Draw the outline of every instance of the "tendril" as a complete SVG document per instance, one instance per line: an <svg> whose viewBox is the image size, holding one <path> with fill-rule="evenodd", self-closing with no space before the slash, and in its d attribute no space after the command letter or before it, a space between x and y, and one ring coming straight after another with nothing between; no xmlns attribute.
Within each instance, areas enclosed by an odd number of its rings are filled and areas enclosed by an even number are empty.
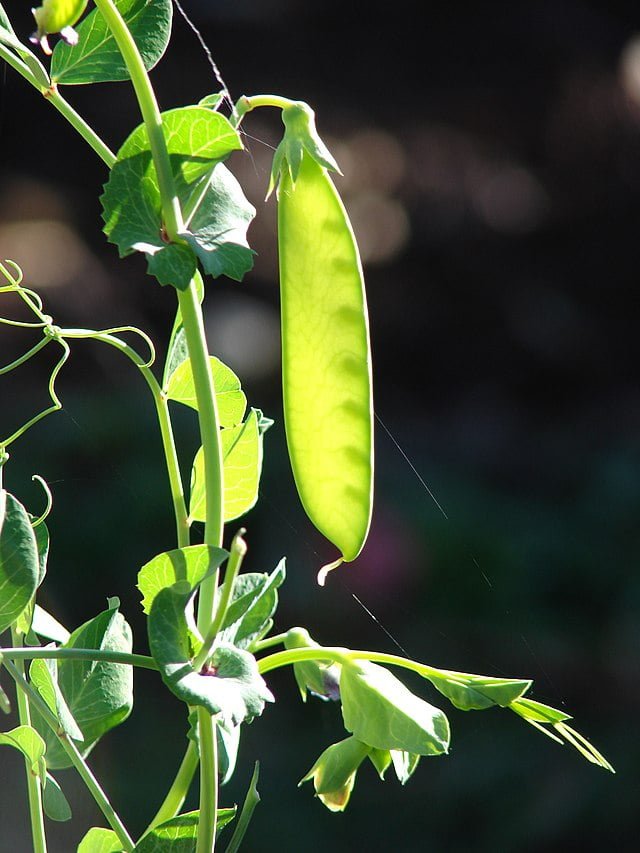
<svg viewBox="0 0 640 853"><path fill-rule="evenodd" d="M46 505L44 511L36 520L32 521L32 527L34 528L43 523L50 513L53 505L53 497L50 488L44 479L39 475L36 474L32 476L32 481L36 481L40 483L45 493L46 499Z"/></svg>

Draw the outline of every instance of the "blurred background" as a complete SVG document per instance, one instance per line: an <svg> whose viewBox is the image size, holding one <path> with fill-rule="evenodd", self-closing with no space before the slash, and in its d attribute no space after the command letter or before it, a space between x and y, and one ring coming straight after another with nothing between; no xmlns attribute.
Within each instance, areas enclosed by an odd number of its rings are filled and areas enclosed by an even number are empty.
<svg viewBox="0 0 640 853"><path fill-rule="evenodd" d="M224 805L242 801L255 759L261 760L261 801L246 840L246 850L635 851L639 797L640 409L637 275L640 217L640 14L637 4L575 0L478 4L305 2L301 0L182 0L210 49L233 96L271 92L306 100L316 109L318 126L345 173L339 182L363 251L370 305L377 415L377 502L370 540L360 559L316 587L316 571L333 553L310 526L298 504L285 454L279 383L277 264L273 201L263 203L280 117L263 110L245 119L246 153L229 161L259 213L249 233L257 263L243 284L209 280L206 307L211 348L240 374L250 402L277 421L266 437L261 502L247 518L250 571L269 571L286 554L289 577L281 593L277 629L303 623L319 642L406 653L436 666L535 679L532 696L575 714L575 725L605 753L619 772L612 777L501 710L449 714L453 732L451 756L423 761L405 789L363 765L346 814L330 815L299 781L327 745L343 737L338 707L314 701L301 705L290 672L277 672L268 681L278 700L243 736L237 773L223 792ZM51 558L41 602L72 629L104 608L107 596L119 595L139 652L148 648L134 577L144 561L173 545L170 507L152 406L131 364L96 344L78 343L58 386L66 408L14 444L4 483L36 513L44 498L30 475L43 475L54 492ZM16 260L61 326L139 324L162 348L172 322L174 295L145 276L142 258L121 261L101 233L99 197L106 170L52 109L9 68L0 68L0 257ZM174 776L182 753L186 714L151 673L136 675L136 706L130 719L95 748L90 761L126 822L140 832ZM220 87L193 33L177 14L170 52L152 74L163 109L189 104ZM125 84L69 88L64 93L115 150L138 122L135 101ZM44 403L48 351L0 383L0 432L5 436ZM19 757L6 749L0 757L2 850L27 850L27 817ZM52 852L67 853L98 814L70 771L57 774L80 822L50 826ZM197 443L192 412L175 412L186 463ZM5 6L22 38L34 29L27 4L7 0ZM24 336L4 327L0 350L2 364L24 351ZM444 703L427 685L409 682L428 699Z"/></svg>

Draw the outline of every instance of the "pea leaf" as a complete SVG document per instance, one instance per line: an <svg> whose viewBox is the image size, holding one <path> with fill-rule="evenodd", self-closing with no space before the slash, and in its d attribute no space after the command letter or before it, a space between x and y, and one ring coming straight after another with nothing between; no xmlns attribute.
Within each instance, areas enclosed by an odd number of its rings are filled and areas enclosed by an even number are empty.
<svg viewBox="0 0 640 853"><path fill-rule="evenodd" d="M47 771L44 758L46 747L44 740L33 727L26 725L21 725L7 732L0 733L0 745L9 745L22 753L30 764L31 772L43 780Z"/></svg>
<svg viewBox="0 0 640 853"><path fill-rule="evenodd" d="M59 84L83 84L125 80L129 79L128 70L111 32L100 12L96 8L75 28L78 36L78 42L74 47L61 40L54 48L51 65L51 74L53 81ZM172 18L172 0L114 0L137 45L146 68L150 69L157 63L164 53L170 37Z"/></svg>
<svg viewBox="0 0 640 853"><path fill-rule="evenodd" d="M65 733L70 737L79 742L84 741L84 736L73 716L58 684L57 675L57 660L48 660L34 659L31 664L29 670L29 676L32 683L36 688L60 724Z"/></svg>
<svg viewBox="0 0 640 853"><path fill-rule="evenodd" d="M511 704L509 708L522 717L528 720L541 723L549 723L553 724L566 721L573 718L571 716L548 705L529 699L519 699Z"/></svg>
<svg viewBox="0 0 640 853"><path fill-rule="evenodd" d="M77 853L122 853L122 846L115 832L109 829L98 827L92 827L85 835L81 841L77 849Z"/></svg>
<svg viewBox="0 0 640 853"><path fill-rule="evenodd" d="M70 806L59 784L50 773L46 773L45 783L43 791L43 806L45 814L52 820L59 822L65 822L71 819L72 813Z"/></svg>
<svg viewBox="0 0 640 853"><path fill-rule="evenodd" d="M228 551L213 546L201 545L194 545L159 554L142 567L138 575L137 587L143 595L142 605L145 613L149 614L155 597L159 591L171 585L180 580L187 580L191 588L195 588L210 571L220 566L228 556Z"/></svg>
<svg viewBox="0 0 640 853"><path fill-rule="evenodd" d="M366 661L353 661L345 660L342 664L340 687L344 727L359 740L378 749L400 750L419 755L437 755L448 752L450 734L448 720L442 711L411 693L394 675L384 668Z"/></svg>
<svg viewBox="0 0 640 853"><path fill-rule="evenodd" d="M151 271L158 274L161 284L170 283L179 289L186 289L193 275L196 262L189 259L186 246L167 245L163 229L160 192L145 125L139 125L127 139L120 149L101 198L105 232L109 240L117 246L122 257L136 250L144 252L149 260ZM219 163L233 151L242 147L239 135L224 116L202 107L191 106L162 113L163 127L178 199L183 210L197 205L215 168L226 171ZM236 230L233 226L237 218L235 211L238 206L236 183L222 177L217 182L223 187L217 197L221 207L213 213L225 225L226 233L220 235L216 251L226 255L227 243L231 243L230 256L235 259ZM233 273L237 265L223 261L221 272ZM227 200L225 187L228 182L233 194Z"/></svg>
<svg viewBox="0 0 640 853"><path fill-rule="evenodd" d="M152 604L148 622L149 643L152 654L158 664L163 681L176 696L190 705L200 705L218 717L221 725L230 728L261 714L266 701L274 700L259 672L255 658L247 652L227 645L219 645L212 656L211 665L202 671L196 671L192 664L191 634L187 619L187 611L195 591L185 579L158 592Z"/></svg>
<svg viewBox="0 0 640 853"><path fill-rule="evenodd" d="M262 435L259 428L261 412L252 408L246 420L241 424L221 431L221 436L224 466L224 522L235 519L249 511L257 502L262 463ZM192 470L190 504L190 521L204 521L206 512L206 495L204 473L204 455L201 447L195 457Z"/></svg>
<svg viewBox="0 0 640 853"><path fill-rule="evenodd" d="M213 171L209 184L203 197L188 224L188 230L181 235L192 248L206 273L211 274L214 278L224 274L239 282L253 266L253 253L248 244L246 235L248 227L255 215L255 208L247 200L238 181L226 167L220 164Z"/></svg>
<svg viewBox="0 0 640 853"><path fill-rule="evenodd" d="M216 357L210 356L210 366L215 389L220 427L234 427L241 422L246 410L246 395L242 392L240 381L234 372ZM168 398L197 410L197 403L190 359L186 359L181 362L171 374L165 389Z"/></svg>
<svg viewBox="0 0 640 853"><path fill-rule="evenodd" d="M133 683L132 668L127 665L83 660L62 660L58 666L58 683L64 699L84 738L81 751L86 756L101 736L127 718L133 706ZM118 610L118 601L114 598L106 610L74 631L63 647L70 648L100 649L125 652L131 652L132 646L131 629ZM34 712L34 724L43 735L47 744L47 764L52 769L69 767L70 762L66 754L42 719Z"/></svg>
<svg viewBox="0 0 640 853"><path fill-rule="evenodd" d="M165 391L171 375L183 360L189 357L189 355L183 323L180 308L178 307L171 333L163 372L162 386ZM201 304L204 297L204 286L201 275L198 271L195 276L196 289L199 302Z"/></svg>
<svg viewBox="0 0 640 853"><path fill-rule="evenodd" d="M532 684L531 680L505 679L476 676L465 676L461 674L460 680L453 677L447 678L428 678L437 690L450 700L455 707L461 710L482 710L494 706L507 707L529 690Z"/></svg>
<svg viewBox="0 0 640 853"><path fill-rule="evenodd" d="M262 638L271 626L271 618L277 609L278 599L277 590L285 580L285 559L283 558L271 574L261 573L250 573L240 574L236 579L232 594L232 599L225 616L221 631L221 639L240 648L247 648L255 641Z"/></svg>
<svg viewBox="0 0 640 853"><path fill-rule="evenodd" d="M199 817L199 811L192 811L175 817L157 826L135 846L133 853L195 853L197 846L197 840ZM216 815L216 834L234 818L236 813L236 807L231 808L218 809Z"/></svg>
<svg viewBox="0 0 640 853"><path fill-rule="evenodd" d="M10 494L4 490L0 490L0 633L10 626L21 614L30 601L37 588L39 576L39 560L36 539L28 514L22 505Z"/></svg>
<svg viewBox="0 0 640 853"><path fill-rule="evenodd" d="M66 628L44 609L36 604L34 609L34 613L31 628L34 633L48 640L51 640L62 644L67 642L70 635Z"/></svg>

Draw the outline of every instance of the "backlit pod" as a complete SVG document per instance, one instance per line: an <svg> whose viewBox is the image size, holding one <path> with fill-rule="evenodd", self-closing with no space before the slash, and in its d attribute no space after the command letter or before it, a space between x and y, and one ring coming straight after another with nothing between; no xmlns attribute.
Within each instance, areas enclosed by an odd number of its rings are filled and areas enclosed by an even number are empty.
<svg viewBox="0 0 640 853"><path fill-rule="evenodd" d="M73 25L77 22L87 7L88 0L45 0L41 6L32 10L37 26L37 31L31 37L31 41L40 45L45 53L50 54L51 50L49 46L47 37L49 34L60 33L64 40L71 44L77 43L77 35L73 29Z"/></svg>
<svg viewBox="0 0 640 853"><path fill-rule="evenodd" d="M344 560L351 561L360 553L369 531L373 492L373 445L371 363L367 310L362 269L356 242L346 211L325 166L313 156L321 145L324 163L330 157L316 136L311 109L298 103L282 112L288 130L275 166L281 169L278 197L278 228L282 329L283 389L286 436L296 485L305 510L316 527L340 549L343 557L321 571L318 580L323 584L326 572ZM299 135L298 146L293 146L292 134Z"/></svg>

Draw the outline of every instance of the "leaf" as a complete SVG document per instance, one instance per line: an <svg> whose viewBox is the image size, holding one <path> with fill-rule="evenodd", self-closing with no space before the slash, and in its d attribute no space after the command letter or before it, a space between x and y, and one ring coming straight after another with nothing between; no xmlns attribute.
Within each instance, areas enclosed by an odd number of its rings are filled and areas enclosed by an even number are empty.
<svg viewBox="0 0 640 853"><path fill-rule="evenodd" d="M210 355L210 366L215 390L219 421L220 426L224 428L233 427L241 422L246 410L246 397L241 388L240 380L234 372L216 357ZM165 389L168 398L197 410L197 403L190 359L184 359L171 374Z"/></svg>
<svg viewBox="0 0 640 853"><path fill-rule="evenodd" d="M224 464L224 518L225 522L238 518L252 508L257 501L262 462L262 435L259 429L260 411L252 408L246 420L241 425L220 431ZM204 455L201 447L195 457L192 470L190 504L190 521L204 521L206 513L206 497L204 475Z"/></svg>
<svg viewBox="0 0 640 853"><path fill-rule="evenodd" d="M186 611L195 592L187 581L183 580L158 592L153 602L148 621L149 642L152 655L158 664L162 679L173 693L188 704L204 706L210 714L217 716L221 725L230 728L261 714L266 701L273 701L273 697L259 673L255 658L247 652L230 646L218 646L213 654L210 665L197 672L191 662L190 634Z"/></svg>
<svg viewBox="0 0 640 853"><path fill-rule="evenodd" d="M476 676L469 676L469 680L465 682L452 678L428 677L439 692L448 698L456 708L466 711L473 710L482 710L494 706L507 707L529 690L532 684L531 680L503 679Z"/></svg>
<svg viewBox="0 0 640 853"><path fill-rule="evenodd" d="M237 853L239 849L252 817L254 811L260 800L260 796L257 788L260 766L257 760L254 769L240 815L237 822L236 828L230 841L226 848L225 853Z"/></svg>
<svg viewBox="0 0 640 853"><path fill-rule="evenodd" d="M9 698L4 690L0 684L0 710L5 714L9 714L11 711L11 704ZM2 654L0 654L0 665L2 661Z"/></svg>
<svg viewBox="0 0 640 853"><path fill-rule="evenodd" d="M557 723L572 719L571 716L552 707L530 699L518 699L508 707L523 718L537 722L544 723Z"/></svg>
<svg viewBox="0 0 640 853"><path fill-rule="evenodd" d="M215 278L223 274L240 282L253 265L253 253L247 242L247 229L257 211L247 200L238 181L224 165L220 164L214 169L207 189L198 207L188 223L188 230L181 235L192 248L206 272Z"/></svg>
<svg viewBox="0 0 640 853"><path fill-rule="evenodd" d="M46 815L52 820L59 822L65 822L71 819L72 813L70 806L60 786L51 774L46 773L46 777L43 792L43 807Z"/></svg>
<svg viewBox="0 0 640 853"><path fill-rule="evenodd" d="M110 242L118 246L121 257L137 250L145 253L154 271L159 274L161 283L169 283L180 289L188 287L196 262L187 259L187 247L167 244L163 229L160 192L145 125L139 125L127 139L120 149L101 199L106 233ZM191 106L162 113L163 127L178 199L183 209L200 197L215 167L234 150L242 148L239 135L224 116L202 107ZM221 210L216 214L225 218L228 205L220 195ZM220 252L235 233L221 237ZM235 193L230 205L237 206L235 185L230 185ZM177 277L169 281L170 275Z"/></svg>
<svg viewBox="0 0 640 853"><path fill-rule="evenodd" d="M26 510L13 496L4 490L0 490L0 633L10 626L20 615L28 604L36 590L39 576L39 561L36 541L33 529Z"/></svg>
<svg viewBox="0 0 640 853"><path fill-rule="evenodd" d="M199 817L199 811L192 811L172 818L156 827L135 846L133 853L195 853L197 846L197 840ZM234 819L236 812L235 808L218 809L216 815L216 835L227 824Z"/></svg>
<svg viewBox="0 0 640 853"><path fill-rule="evenodd" d="M73 716L58 684L57 675L57 660L34 659L31 663L29 670L30 680L55 716L64 732L71 738L80 742L84 742L84 736Z"/></svg>
<svg viewBox="0 0 640 853"><path fill-rule="evenodd" d="M411 693L393 674L384 668L366 661L354 661L346 659L342 662L340 685L343 718L346 729L362 742L379 749L402 750L419 755L437 755L448 752L450 735L448 720L442 711Z"/></svg>
<svg viewBox="0 0 640 853"><path fill-rule="evenodd" d="M36 603L31 628L33 632L46 639L62 644L66 643L69 639L70 635L66 628L59 623L54 617Z"/></svg>
<svg viewBox="0 0 640 853"><path fill-rule="evenodd" d="M355 780L357 769L370 752L371 748L368 744L362 742L355 737L350 737L328 747L320 756L311 769L302 779L299 785L312 779L317 796L328 809L333 812L343 811L348 804Z"/></svg>
<svg viewBox="0 0 640 853"><path fill-rule="evenodd" d="M225 615L220 635L221 640L241 648L247 648L255 641L262 638L278 606L278 595L277 590L285 580L285 559L283 558L271 574L261 573L247 573L238 575L234 584L231 602Z"/></svg>
<svg viewBox="0 0 640 853"><path fill-rule="evenodd" d="M0 732L0 745L10 746L21 752L30 764L31 772L42 779L45 775L46 769L44 757L46 748L45 743L40 735L33 727L26 725L21 725L7 732Z"/></svg>
<svg viewBox="0 0 640 853"><path fill-rule="evenodd" d="M113 830L103 828L93 827L84 836L77 849L77 853L122 853L122 846L116 834Z"/></svg>
<svg viewBox="0 0 640 853"><path fill-rule="evenodd" d="M172 374L182 361L189 357L188 347L186 341L186 336L183 324L180 308L178 306L171 333L163 372L162 385L163 390L166 389L169 379ZM201 275L197 272L194 279L196 287L196 291L199 303L202 304L204 297L204 286Z"/></svg>
<svg viewBox="0 0 640 853"><path fill-rule="evenodd" d="M84 737L81 753L85 757L101 736L127 718L133 706L133 679L132 668L127 665L85 660L67 660L58 661L58 683L70 711ZM63 648L99 649L131 653L132 647L131 629L123 617L117 610L117 599L110 603L109 608L74 631ZM51 769L70 767L70 760L47 725L34 712L34 722L45 738L47 745L47 764Z"/></svg>
<svg viewBox="0 0 640 853"><path fill-rule="evenodd" d="M63 40L59 41L53 52L51 67L51 75L54 82L60 84L82 84L126 80L131 76L108 26L98 10L94 10L75 28L78 36L78 43L74 46L66 44ZM172 17L172 3L168 0L116 0L116 4L137 45L146 68L150 69L157 63L164 53L170 37Z"/></svg>
<svg viewBox="0 0 640 853"><path fill-rule="evenodd" d="M404 751L392 750L390 755L398 781L403 785L408 781L415 771L422 756Z"/></svg>
<svg viewBox="0 0 640 853"><path fill-rule="evenodd" d="M220 566L228 556L228 552L223 549L212 546L202 545L194 545L159 554L142 567L138 575L137 587L143 595L142 605L145 613L149 614L154 599L158 592L180 580L187 580L191 588L195 588L210 571Z"/></svg>

